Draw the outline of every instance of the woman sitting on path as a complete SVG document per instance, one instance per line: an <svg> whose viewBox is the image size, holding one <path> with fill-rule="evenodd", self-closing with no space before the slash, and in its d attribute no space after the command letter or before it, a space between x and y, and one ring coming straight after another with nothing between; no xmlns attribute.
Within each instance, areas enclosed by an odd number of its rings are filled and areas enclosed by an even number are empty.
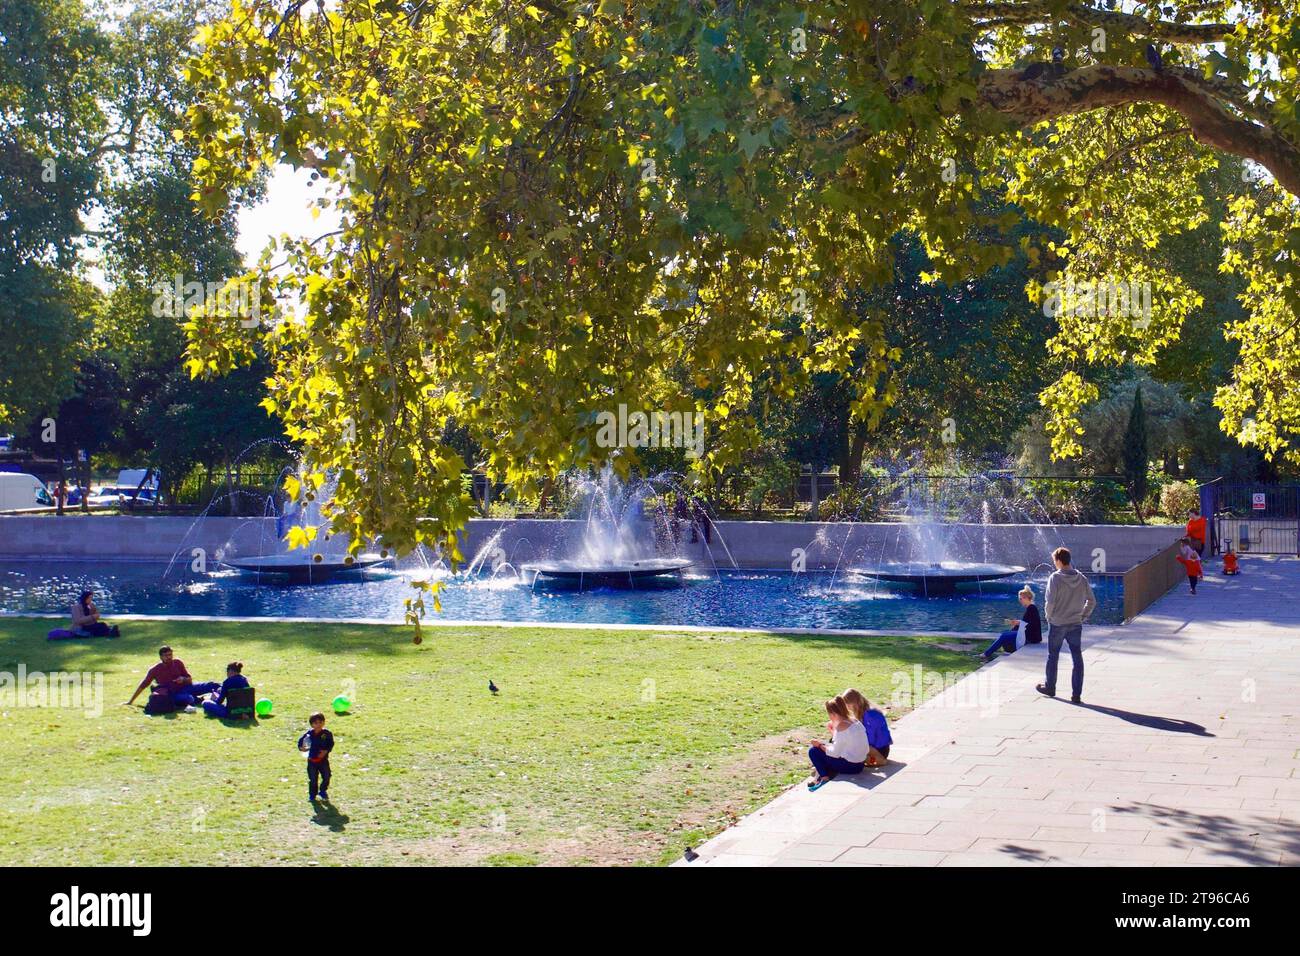
<svg viewBox="0 0 1300 956"><path fill-rule="evenodd" d="M1012 653L1029 643L1037 644L1042 642L1041 618L1034 601L1034 591L1027 586L1019 592L1020 603L1024 610L1021 619L1004 619L1011 629L1003 632L984 650L982 656L985 661L991 660L1000 648Z"/></svg>
<svg viewBox="0 0 1300 956"><path fill-rule="evenodd" d="M860 721L851 718L848 706L842 695L826 700L825 708L830 718L828 725L832 732L830 742L813 740L809 749L809 758L814 768L814 775L807 788L814 792L838 774L856 774L861 772L870 754L870 747L865 729Z"/></svg>
<svg viewBox="0 0 1300 956"><path fill-rule="evenodd" d="M98 637L116 637L121 634L117 625L111 626L101 620L99 611L93 601L93 592L85 589L71 607L72 629L77 636Z"/></svg>

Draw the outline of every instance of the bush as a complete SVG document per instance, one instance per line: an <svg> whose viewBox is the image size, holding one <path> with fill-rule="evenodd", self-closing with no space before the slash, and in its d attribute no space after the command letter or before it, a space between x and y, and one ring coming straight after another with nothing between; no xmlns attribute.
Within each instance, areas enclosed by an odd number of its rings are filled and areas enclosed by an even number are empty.
<svg viewBox="0 0 1300 956"><path fill-rule="evenodd" d="M878 521L884 518L886 510L886 496L882 493L879 484L872 482L857 488L842 485L834 492L819 502L819 520L831 522L847 522L854 521L867 522Z"/></svg>
<svg viewBox="0 0 1300 956"><path fill-rule="evenodd" d="M1198 487L1194 482L1174 481L1166 484L1160 489L1159 510L1162 515L1176 522L1183 520L1189 511L1200 506L1200 499Z"/></svg>

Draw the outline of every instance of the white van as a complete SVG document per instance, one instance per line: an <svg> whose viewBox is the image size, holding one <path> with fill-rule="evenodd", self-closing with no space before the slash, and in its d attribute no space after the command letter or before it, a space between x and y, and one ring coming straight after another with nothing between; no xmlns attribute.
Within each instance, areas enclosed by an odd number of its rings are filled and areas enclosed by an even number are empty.
<svg viewBox="0 0 1300 956"><path fill-rule="evenodd" d="M32 475L20 473L0 473L0 510L14 510L53 506L54 501L42 483Z"/></svg>

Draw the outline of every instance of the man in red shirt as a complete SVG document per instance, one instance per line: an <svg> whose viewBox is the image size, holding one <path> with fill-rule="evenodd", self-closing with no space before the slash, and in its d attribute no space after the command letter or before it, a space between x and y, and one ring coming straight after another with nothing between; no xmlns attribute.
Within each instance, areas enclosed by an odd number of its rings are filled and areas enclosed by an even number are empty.
<svg viewBox="0 0 1300 956"><path fill-rule="evenodd" d="M177 707L193 707L200 696L218 691L221 685L215 683L195 684L182 661L176 658L171 647L163 646L159 651L160 662L149 669L127 703L132 704L142 691L152 683L158 692L169 695Z"/></svg>

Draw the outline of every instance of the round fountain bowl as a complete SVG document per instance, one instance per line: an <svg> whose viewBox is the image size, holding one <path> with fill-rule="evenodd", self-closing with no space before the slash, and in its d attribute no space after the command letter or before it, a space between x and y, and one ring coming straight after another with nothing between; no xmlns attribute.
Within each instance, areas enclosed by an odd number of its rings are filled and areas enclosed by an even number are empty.
<svg viewBox="0 0 1300 956"><path fill-rule="evenodd" d="M912 585L925 594L950 593L959 585L1000 579L1025 572L1026 568L1019 566L946 561L928 564L916 563L885 563L872 568L857 568L858 573L882 581Z"/></svg>
<svg viewBox="0 0 1300 956"><path fill-rule="evenodd" d="M695 563L688 558L648 558L635 561L600 564L579 559L534 561L521 565L521 571L532 575L532 582L542 577L575 582L579 585L609 583L631 583L637 580L676 574Z"/></svg>
<svg viewBox="0 0 1300 956"><path fill-rule="evenodd" d="M360 570L391 561L377 553L365 553L353 556L350 562L339 556L323 556L320 561L314 561L310 555L299 553L288 554L287 553L251 556L225 559L220 563L246 573L274 575L286 575L294 582L309 583L327 580L337 574Z"/></svg>

